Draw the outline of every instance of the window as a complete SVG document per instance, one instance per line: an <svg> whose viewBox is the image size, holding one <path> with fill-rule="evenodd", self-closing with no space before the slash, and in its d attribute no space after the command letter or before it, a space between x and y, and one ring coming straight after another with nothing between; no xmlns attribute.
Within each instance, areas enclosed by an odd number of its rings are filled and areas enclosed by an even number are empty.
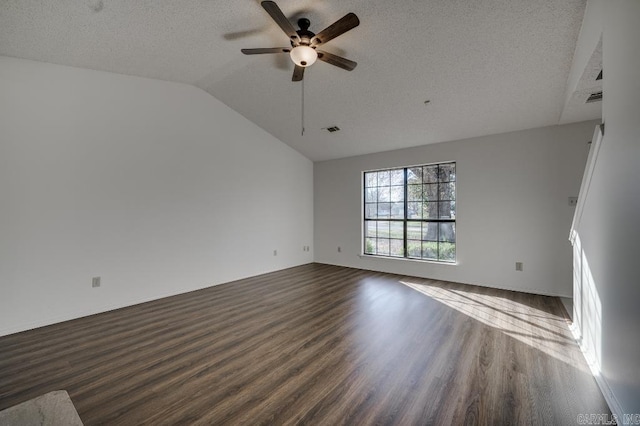
<svg viewBox="0 0 640 426"><path fill-rule="evenodd" d="M456 258L456 204L456 163L444 163L428 165L364 172L364 254L445 262L455 262Z"/></svg>

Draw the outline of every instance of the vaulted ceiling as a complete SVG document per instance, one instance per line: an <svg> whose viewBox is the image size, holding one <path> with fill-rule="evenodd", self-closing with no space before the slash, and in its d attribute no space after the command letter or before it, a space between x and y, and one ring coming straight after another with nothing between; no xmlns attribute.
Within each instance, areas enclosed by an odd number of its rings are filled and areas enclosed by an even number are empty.
<svg viewBox="0 0 640 426"><path fill-rule="evenodd" d="M358 62L356 70L349 72L319 61L305 71L304 83L304 136L301 132L302 83L291 81L293 65L287 54L244 56L240 48L288 46L288 39L256 0L9 0L0 2L0 55L186 83L200 87L279 139L315 161L557 124L566 106L567 81L585 7L586 0L407 0L397 1L367 0L277 0L278 5L294 24L300 16L311 20L311 30L317 32L352 11L360 18L361 25L326 44L323 49ZM597 118L599 111L575 108L562 122ZM325 128L337 125L341 131L330 133Z"/></svg>

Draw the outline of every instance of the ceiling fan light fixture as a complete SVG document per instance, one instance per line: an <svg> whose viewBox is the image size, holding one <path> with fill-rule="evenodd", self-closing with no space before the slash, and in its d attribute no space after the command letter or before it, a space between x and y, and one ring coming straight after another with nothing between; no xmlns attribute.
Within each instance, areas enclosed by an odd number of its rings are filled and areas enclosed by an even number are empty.
<svg viewBox="0 0 640 426"><path fill-rule="evenodd" d="M344 16L318 33L309 31L310 21L306 18L297 19L300 30L296 30L292 24L273 0L262 0L261 5L274 21L283 31L289 39L291 47L254 48L250 49L241 49L242 53L246 55L289 53L291 59L295 66L291 80L295 82L303 80L304 69L312 65L318 59L324 62L351 72L357 65L357 63L337 55L322 51L316 51L316 48L358 26L360 22L357 16L353 13L349 13Z"/></svg>
<svg viewBox="0 0 640 426"><path fill-rule="evenodd" d="M293 62L297 65L303 67L307 67L313 64L318 58L318 54L315 49L309 46L304 45L300 45L293 48L290 52L290 56Z"/></svg>

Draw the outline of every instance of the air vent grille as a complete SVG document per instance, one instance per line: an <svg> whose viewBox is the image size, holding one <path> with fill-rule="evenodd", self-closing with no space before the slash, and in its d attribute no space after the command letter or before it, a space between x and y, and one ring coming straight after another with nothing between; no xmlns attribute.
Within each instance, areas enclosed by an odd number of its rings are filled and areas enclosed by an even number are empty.
<svg viewBox="0 0 640 426"><path fill-rule="evenodd" d="M590 95L586 101L586 103L597 102L602 100L603 96L603 92L601 91L599 92L597 92Z"/></svg>

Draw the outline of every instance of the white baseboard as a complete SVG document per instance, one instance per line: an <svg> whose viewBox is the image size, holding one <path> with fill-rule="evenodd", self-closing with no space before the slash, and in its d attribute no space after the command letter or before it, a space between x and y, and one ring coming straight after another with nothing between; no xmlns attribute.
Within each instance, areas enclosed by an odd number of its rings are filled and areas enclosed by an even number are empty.
<svg viewBox="0 0 640 426"><path fill-rule="evenodd" d="M0 337L30 330L63 322L111 311L148 302L160 299L203 289L243 279L261 275L292 267L304 265L305 263L290 265L275 269L269 269L253 275L240 275L227 280L223 282L216 282L190 288L179 288L172 291L164 292L138 298L132 298L108 305L94 306L90 308L70 310L62 314L16 324L12 324L7 327L0 326Z"/></svg>
<svg viewBox="0 0 640 426"><path fill-rule="evenodd" d="M148 297L136 299L129 299L115 304L99 306L95 306L91 308L68 311L61 315L56 315L45 318L41 318L35 321L30 321L17 324L4 328L0 328L0 337L30 330L72 320L115 310L144 303L193 291L199 290L199 288L180 290L173 292L169 292L158 294Z"/></svg>
<svg viewBox="0 0 640 426"><path fill-rule="evenodd" d="M559 297L569 317L573 320L573 298L569 297Z"/></svg>
<svg viewBox="0 0 640 426"><path fill-rule="evenodd" d="M589 360L587 356L586 357L587 352L582 344L582 341L580 331L575 327L575 323L571 323L569 327L576 342L580 348L595 380L603 395L613 415L615 415L621 423L623 418L623 410L619 402L610 387L605 377L601 373L595 363Z"/></svg>
<svg viewBox="0 0 640 426"><path fill-rule="evenodd" d="M495 289L545 296L564 298L572 298L572 295L563 294L541 291L537 289L526 287L519 287L507 286L496 284L491 284L465 281L436 278L424 275L420 275L404 274L392 271L376 265L374 267L368 266L355 266L351 264L347 264L336 262L315 260L316 263L364 270L369 271L386 273L395 275L416 276L417 278L430 279L440 281L455 282L455 283ZM422 262L424 261L399 259L390 257L386 258L381 256L374 259L378 260L379 259L384 261L397 262L407 261L410 262ZM370 259L373 257L358 254L358 256L364 259Z"/></svg>

